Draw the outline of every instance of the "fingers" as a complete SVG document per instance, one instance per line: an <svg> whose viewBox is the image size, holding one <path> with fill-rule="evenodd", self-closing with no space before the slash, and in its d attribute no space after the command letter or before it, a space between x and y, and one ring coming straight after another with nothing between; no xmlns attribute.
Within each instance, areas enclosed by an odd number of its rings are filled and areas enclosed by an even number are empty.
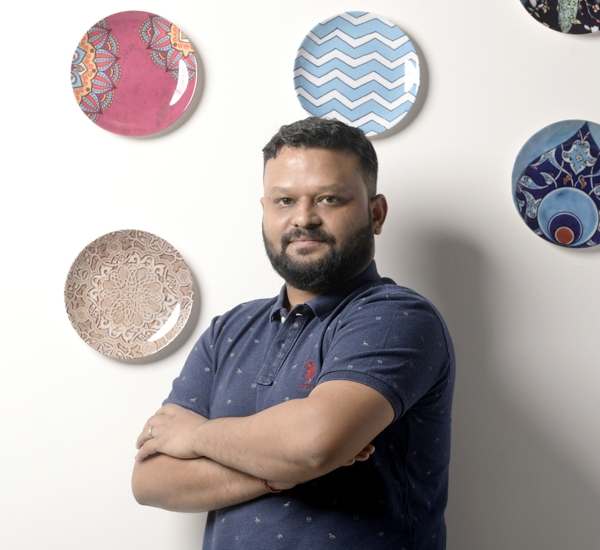
<svg viewBox="0 0 600 550"><path fill-rule="evenodd" d="M156 429L156 425L152 424L152 417L144 426L136 441L136 449L140 449L144 444L146 442L156 435L155 431ZM150 428L152 428L152 437L150 436L151 432L150 433Z"/></svg>
<svg viewBox="0 0 600 550"><path fill-rule="evenodd" d="M363 462L369 459L369 457L375 452L375 447L371 444L369 444L355 457L341 466L350 466L357 462Z"/></svg>
<svg viewBox="0 0 600 550"><path fill-rule="evenodd" d="M140 461L155 453L163 453L180 459L194 458L199 456L194 448L195 434L200 425L208 420L203 416L173 404L169 404L160 408L145 424L137 438L135 446L139 451L135 458Z"/></svg>
<svg viewBox="0 0 600 550"><path fill-rule="evenodd" d="M165 408L161 407L146 423L143 428L136 441L136 448L139 450L135 457L136 460L141 461L148 456L157 453L157 443L153 441L160 429L161 420L160 415L164 415L164 412L160 412Z"/></svg>
<svg viewBox="0 0 600 550"><path fill-rule="evenodd" d="M369 444L365 449L358 454L355 458L356 461L366 461L371 455L375 451L375 447L373 445Z"/></svg>
<svg viewBox="0 0 600 550"><path fill-rule="evenodd" d="M138 452L135 456L135 460L142 462L145 458L158 452L156 448L156 444L152 440L148 440L139 448Z"/></svg>
<svg viewBox="0 0 600 550"><path fill-rule="evenodd" d="M139 449L143 446L145 442L157 436L157 427L161 422L161 415L165 414L160 412L164 407L160 408L156 414L149 418L149 419L144 426L136 441L136 448Z"/></svg>
<svg viewBox="0 0 600 550"><path fill-rule="evenodd" d="M165 418L165 416L171 416L176 412L179 407L170 403L163 406L154 413L154 415L149 418L137 439L135 443L136 449L140 449L145 442L156 437L156 428ZM153 431L149 431L151 427Z"/></svg>

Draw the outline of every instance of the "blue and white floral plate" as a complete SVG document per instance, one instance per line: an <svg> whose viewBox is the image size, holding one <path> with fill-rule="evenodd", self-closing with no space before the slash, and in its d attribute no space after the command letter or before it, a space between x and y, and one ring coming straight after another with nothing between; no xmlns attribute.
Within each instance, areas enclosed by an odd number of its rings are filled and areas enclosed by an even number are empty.
<svg viewBox="0 0 600 550"><path fill-rule="evenodd" d="M584 120L566 120L549 125L532 136L524 145L518 155L513 169L512 180L513 199L521 217L529 228L540 237L554 244L574 248L586 248L600 244L599 222L600 218L600 125Z"/></svg>

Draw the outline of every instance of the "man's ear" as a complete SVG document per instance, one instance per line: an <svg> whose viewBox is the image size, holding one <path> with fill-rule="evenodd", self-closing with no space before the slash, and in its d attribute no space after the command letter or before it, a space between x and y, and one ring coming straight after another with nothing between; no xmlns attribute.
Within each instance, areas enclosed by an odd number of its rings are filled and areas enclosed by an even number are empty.
<svg viewBox="0 0 600 550"><path fill-rule="evenodd" d="M264 197L262 197L261 196L260 201L262 207L263 213L264 211Z"/></svg>
<svg viewBox="0 0 600 550"><path fill-rule="evenodd" d="M387 200L383 194L379 194L374 197L370 199L371 203L370 205L373 223L373 231L375 235L381 234L383 225L387 216L388 208Z"/></svg>

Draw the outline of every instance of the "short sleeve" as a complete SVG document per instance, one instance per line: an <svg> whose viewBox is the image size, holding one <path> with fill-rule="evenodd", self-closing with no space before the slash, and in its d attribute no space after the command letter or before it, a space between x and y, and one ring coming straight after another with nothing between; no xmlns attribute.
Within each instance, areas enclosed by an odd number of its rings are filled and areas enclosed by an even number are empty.
<svg viewBox="0 0 600 550"><path fill-rule="evenodd" d="M359 382L371 387L385 396L392 405L397 419L418 401L431 393L438 395L445 390L450 372L450 351L443 322L431 304L417 294L400 287L393 287L386 293L364 297L347 307L337 321L331 344L323 360L323 365L318 383L330 380L347 380Z"/></svg>
<svg viewBox="0 0 600 550"><path fill-rule="evenodd" d="M179 376L173 381L172 390L163 404L173 403L206 417L210 417L210 405L214 376L213 346L215 331L215 326L219 319L218 317L212 320L211 325L201 336L190 353Z"/></svg>

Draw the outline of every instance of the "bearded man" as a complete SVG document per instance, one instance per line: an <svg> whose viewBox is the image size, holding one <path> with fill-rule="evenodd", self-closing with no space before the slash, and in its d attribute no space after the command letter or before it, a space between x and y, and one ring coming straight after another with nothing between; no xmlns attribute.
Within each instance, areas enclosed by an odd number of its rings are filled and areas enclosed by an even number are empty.
<svg viewBox="0 0 600 550"><path fill-rule="evenodd" d="M378 275L374 260L374 236L381 233L388 209L385 197L376 193L377 161L375 150L362 131L333 120L309 118L281 128L264 149L263 239L269 260L286 283L277 297L244 303L214 320L195 346L163 406L148 420L137 440L138 453L133 474L133 492L139 503L175 511L209 511L203 546L204 550L307 548L439 550L445 548L444 510L447 502L451 410L455 368L453 346L443 319L432 304L416 293Z"/></svg>

